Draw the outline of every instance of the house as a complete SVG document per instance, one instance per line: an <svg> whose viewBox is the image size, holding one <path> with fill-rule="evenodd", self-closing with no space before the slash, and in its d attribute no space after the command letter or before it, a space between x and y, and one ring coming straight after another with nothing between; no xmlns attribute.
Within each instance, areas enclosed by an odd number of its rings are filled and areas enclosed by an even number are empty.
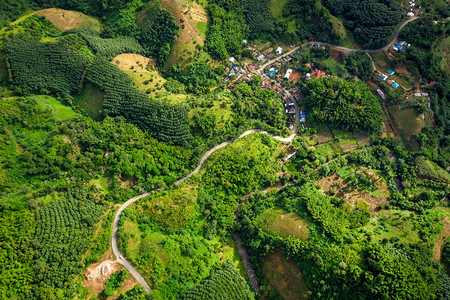
<svg viewBox="0 0 450 300"><path fill-rule="evenodd" d="M319 78L324 77L327 75L323 72L324 71L318 70L311 74L312 77Z"/></svg>
<svg viewBox="0 0 450 300"><path fill-rule="evenodd" d="M283 51L284 50L280 47L279 46L276 50L277 55L281 55Z"/></svg>
<svg viewBox="0 0 450 300"><path fill-rule="evenodd" d="M276 74L276 71L272 71L267 74L270 76L272 76Z"/></svg>
<svg viewBox="0 0 450 300"><path fill-rule="evenodd" d="M394 50L399 51L404 51L405 49L405 48L399 45L396 45L394 48Z"/></svg>
<svg viewBox="0 0 450 300"><path fill-rule="evenodd" d="M293 70L292 69L288 69L285 74L284 78L289 79L289 78L291 75Z"/></svg>
<svg viewBox="0 0 450 300"><path fill-rule="evenodd" d="M388 77L387 75L380 73L376 75L376 78L381 79L379 80L385 81Z"/></svg>
<svg viewBox="0 0 450 300"><path fill-rule="evenodd" d="M230 57L228 60L232 63L236 62L235 61L235 58L234 57Z"/></svg>
<svg viewBox="0 0 450 300"><path fill-rule="evenodd" d="M392 85L392 87L396 88L395 89L401 86L399 84L394 82Z"/></svg>
<svg viewBox="0 0 450 300"><path fill-rule="evenodd" d="M303 117L306 117L307 113L305 110L302 110L300 114L302 118Z"/></svg>
<svg viewBox="0 0 450 300"><path fill-rule="evenodd" d="M236 69L236 65L234 63L232 66L232 69Z"/></svg>
<svg viewBox="0 0 450 300"><path fill-rule="evenodd" d="M395 72L390 69L386 72L390 75L388 76L391 76L395 74Z"/></svg>
<svg viewBox="0 0 450 300"><path fill-rule="evenodd" d="M272 88L278 93L282 93L284 91L278 86L276 85Z"/></svg>
<svg viewBox="0 0 450 300"><path fill-rule="evenodd" d="M311 79L311 74L310 73L306 73L305 78L305 80L307 80Z"/></svg>
<svg viewBox="0 0 450 300"><path fill-rule="evenodd" d="M306 122L306 118L305 117L301 117L300 120L300 122L305 123Z"/></svg>
<svg viewBox="0 0 450 300"><path fill-rule="evenodd" d="M311 70L312 66L310 63L306 63L306 65L305 63L306 67L310 68Z"/></svg>
<svg viewBox="0 0 450 300"><path fill-rule="evenodd" d="M251 71L255 70L255 66L251 65L248 67Z"/></svg>
<svg viewBox="0 0 450 300"><path fill-rule="evenodd" d="M423 95L420 93L414 93L414 96L416 97L420 97Z"/></svg>
<svg viewBox="0 0 450 300"><path fill-rule="evenodd" d="M430 95L427 93L422 93L421 95L424 97L428 97Z"/></svg>
<svg viewBox="0 0 450 300"><path fill-rule="evenodd" d="M258 56L257 60L260 61L266 58L265 57L262 53L260 56Z"/></svg>
<svg viewBox="0 0 450 300"><path fill-rule="evenodd" d="M412 12L408 12L406 15L409 17L413 17L414 15L414 13Z"/></svg>
<svg viewBox="0 0 450 300"><path fill-rule="evenodd" d="M387 82L390 86L391 85L395 82L391 80L387 80Z"/></svg>
<svg viewBox="0 0 450 300"><path fill-rule="evenodd" d="M386 99L385 94L379 89L376 90L376 91L379 96L384 100Z"/></svg>

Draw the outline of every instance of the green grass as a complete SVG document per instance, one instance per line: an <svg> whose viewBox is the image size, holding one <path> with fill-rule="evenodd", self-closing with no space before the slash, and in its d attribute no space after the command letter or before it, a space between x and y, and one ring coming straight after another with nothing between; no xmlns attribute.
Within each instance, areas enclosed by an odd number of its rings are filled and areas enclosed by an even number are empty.
<svg viewBox="0 0 450 300"><path fill-rule="evenodd" d="M392 113L398 125L399 129L405 132L405 133L414 134L420 133L423 127L425 126L425 122L422 118L418 116L413 108L400 109L394 108Z"/></svg>
<svg viewBox="0 0 450 300"><path fill-rule="evenodd" d="M439 57L442 57L442 62L441 64L444 69L448 72L450 72L450 36L446 36L446 37L439 41L435 46L433 50Z"/></svg>
<svg viewBox="0 0 450 300"><path fill-rule="evenodd" d="M347 32L343 24L341 19L337 18L338 17L331 16L331 21L333 25L333 28L338 34L341 38L342 40L346 40L347 38Z"/></svg>
<svg viewBox="0 0 450 300"><path fill-rule="evenodd" d="M378 71L386 73L387 70L390 69L389 61L387 55L383 52L378 52L376 53L372 53L370 54L372 57L375 63L376 67Z"/></svg>
<svg viewBox="0 0 450 300"><path fill-rule="evenodd" d="M134 259L138 256L139 252L139 248L141 241L141 232L137 223L130 220L131 219L126 219L126 220L123 226L125 233L131 234L131 237L127 244L127 255L128 255L130 259Z"/></svg>
<svg viewBox="0 0 450 300"><path fill-rule="evenodd" d="M335 156L336 154L333 149L329 144L323 144L325 145L318 146L316 149L316 150L318 154L327 158L331 158Z"/></svg>
<svg viewBox="0 0 450 300"><path fill-rule="evenodd" d="M198 22L196 26L199 31L206 36L208 28L208 24L204 22Z"/></svg>
<svg viewBox="0 0 450 300"><path fill-rule="evenodd" d="M167 81L157 71L151 72L143 72L125 71L133 80L135 87L153 97L158 93L165 92L166 90L163 85Z"/></svg>
<svg viewBox="0 0 450 300"><path fill-rule="evenodd" d="M450 182L450 176L449 172L448 172L440 167L440 166L435 163L435 162L429 160L427 161L431 168L436 172L438 177L442 179L448 181L446 182Z"/></svg>
<svg viewBox="0 0 450 300"><path fill-rule="evenodd" d="M46 96L37 96L33 97L35 98L40 106L44 108L49 109L51 110L52 114L56 120L65 120L73 118L77 115L76 114L71 107L66 106L62 104L56 99L52 97Z"/></svg>
<svg viewBox="0 0 450 300"><path fill-rule="evenodd" d="M303 219L294 212L289 213L279 208L272 208L268 209L258 216L257 221L258 225L267 233L277 236L287 237L292 236L305 240L307 240L309 235L309 231L308 227L309 223Z"/></svg>
<svg viewBox="0 0 450 300"><path fill-rule="evenodd" d="M233 262L236 268L239 272L242 277L246 279L248 279L248 275L247 274L240 255L237 248L235 241L230 237L229 237L226 244L221 244L223 245L221 249L222 255L222 261L226 261L229 259Z"/></svg>
<svg viewBox="0 0 450 300"><path fill-rule="evenodd" d="M197 231L199 226L201 226L196 218L199 217L195 208L197 197L197 185L184 185L184 186L176 188L167 192L158 193L146 198L142 202L142 206L144 209L144 215L157 224L165 227L190 229Z"/></svg>
<svg viewBox="0 0 450 300"><path fill-rule="evenodd" d="M89 83L84 86L82 93L74 97L74 104L78 107L94 120L98 120L100 117L102 105L104 97L104 93L100 89Z"/></svg>
<svg viewBox="0 0 450 300"><path fill-rule="evenodd" d="M270 11L272 16L278 21L283 19L282 14L283 9L285 5L290 1L288 0L271 0L270 3Z"/></svg>
<svg viewBox="0 0 450 300"><path fill-rule="evenodd" d="M421 241L418 230L414 229L413 220L415 216L414 213L408 211L392 210L387 211L381 211L378 215L378 221L372 221L367 225L363 227L365 232L366 232L372 236L372 241L376 242L385 239L389 240L394 237L399 238L401 242L408 244L414 244Z"/></svg>
<svg viewBox="0 0 450 300"><path fill-rule="evenodd" d="M295 265L291 259L286 259L285 255L280 249L274 253L264 258L260 264L263 272L271 287L276 289L283 299L288 300L293 300L308 299L309 297L308 293L309 289L302 275L299 267Z"/></svg>

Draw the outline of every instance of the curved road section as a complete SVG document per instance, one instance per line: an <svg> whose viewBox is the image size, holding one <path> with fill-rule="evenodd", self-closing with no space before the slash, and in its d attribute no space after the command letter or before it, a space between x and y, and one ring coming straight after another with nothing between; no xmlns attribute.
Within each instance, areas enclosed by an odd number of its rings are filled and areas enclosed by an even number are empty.
<svg viewBox="0 0 450 300"><path fill-rule="evenodd" d="M145 193L140 195L139 195L130 199L121 206L116 214L113 225L112 234L112 248L113 252L117 259L132 275L139 283L145 290L149 296L151 290L149 286L145 280L135 268L123 257L118 248L117 243L117 234L119 222L121 214L129 205L142 198L150 195L152 193Z"/></svg>
<svg viewBox="0 0 450 300"><path fill-rule="evenodd" d="M299 125L300 116L298 104L291 94L281 86L280 86L292 101L295 107L295 124L293 132L290 136L285 138L276 136L263 130L255 129L246 131L236 139L227 141L214 147L205 153L196 169L191 173L185 177L180 179L174 184L178 185L189 179L194 175L198 173L209 156L216 151L250 134L257 133L265 134L281 142L288 143L292 142L296 135ZM130 205L140 199L151 195L151 192L147 192L130 199L121 206L116 214L113 225L111 241L113 252L117 259L133 276L145 290L149 296L151 290L145 279L140 274L121 254L117 246L117 234L120 217L123 211ZM418 18L417 16L406 21L400 25L389 44L382 48L371 50L362 50L366 52L378 52L383 51L391 47L395 42L403 28L410 22ZM290 51L268 62L258 69L261 73L266 67L285 56L289 55L298 49L300 47L295 47ZM302 45L303 46L310 44L328 45L336 49L344 51L356 51L359 49L352 49L321 42L309 42ZM250 274L254 274L254 270L245 270ZM259 287L254 287L255 291L259 291Z"/></svg>

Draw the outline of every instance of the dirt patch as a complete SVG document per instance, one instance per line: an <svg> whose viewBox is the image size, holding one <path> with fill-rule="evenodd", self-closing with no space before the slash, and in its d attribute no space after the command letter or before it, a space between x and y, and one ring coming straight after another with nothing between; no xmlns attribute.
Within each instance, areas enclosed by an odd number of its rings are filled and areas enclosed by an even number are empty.
<svg viewBox="0 0 450 300"><path fill-rule="evenodd" d="M111 62L123 71L127 71L134 70L138 72L148 73L149 72L146 68L147 66L154 67L156 59L151 59L138 54L124 53L126 54L121 54L115 57Z"/></svg>
<svg viewBox="0 0 450 300"><path fill-rule="evenodd" d="M433 252L433 256L435 260L440 260L441 258L441 254L443 245L447 237L450 236L450 223L447 218L446 218L442 220L444 224L444 230L439 236L436 242Z"/></svg>
<svg viewBox="0 0 450 300"><path fill-rule="evenodd" d="M380 197L376 198L364 191L355 188L342 178L335 174L330 176L323 178L317 181L317 184L321 186L321 191L328 194L331 190L335 192L334 196L343 200L355 207L358 201L364 201L368 206L369 211L374 212L379 211L379 205L388 205L387 197Z"/></svg>
<svg viewBox="0 0 450 300"><path fill-rule="evenodd" d="M388 122L383 122L382 125L382 138L391 137L396 137L396 135L390 123Z"/></svg>
<svg viewBox="0 0 450 300"><path fill-rule="evenodd" d="M102 257L99 262L89 265L83 275L83 285L88 288L91 294L97 295L102 292L105 288L105 284L110 275L117 271L124 269L121 264L115 260L111 247Z"/></svg>
<svg viewBox="0 0 450 300"><path fill-rule="evenodd" d="M308 299L309 297L308 293L309 289L306 284L301 271L299 267L295 265L291 259L287 260L281 250L277 250L276 252L264 258L260 263L263 272L270 284L268 288L269 290L273 288L286 300L291 300Z"/></svg>
<svg viewBox="0 0 450 300"><path fill-rule="evenodd" d="M163 0L160 1L162 7L170 11L173 15L180 26L180 33L174 44L168 57L166 65L169 65L175 62L181 62L186 63L190 62L190 58L196 53L196 44L203 45L204 43L205 36L197 27L198 22L209 23L208 15L204 8L197 3L191 2L187 6L181 3L185 1Z"/></svg>
<svg viewBox="0 0 450 300"><path fill-rule="evenodd" d="M292 73L289 78L289 82L297 83L301 78L301 72L297 70L293 70Z"/></svg>
<svg viewBox="0 0 450 300"><path fill-rule="evenodd" d="M100 22L96 19L83 14L79 12L71 11L55 8L51 8L34 12L38 15L44 16L57 27L62 30L67 30L75 28L90 28L95 30L99 32L101 30L101 26Z"/></svg>

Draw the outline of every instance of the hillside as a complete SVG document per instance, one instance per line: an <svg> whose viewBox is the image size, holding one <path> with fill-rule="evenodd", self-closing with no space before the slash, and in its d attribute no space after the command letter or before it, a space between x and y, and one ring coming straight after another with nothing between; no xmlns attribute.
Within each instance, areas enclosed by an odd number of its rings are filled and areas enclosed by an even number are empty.
<svg viewBox="0 0 450 300"><path fill-rule="evenodd" d="M448 54L449 4L444 1L350 0L143 0L27 1L5 0L0 17L0 299L288 299L448 299L450 294L450 127Z"/></svg>

